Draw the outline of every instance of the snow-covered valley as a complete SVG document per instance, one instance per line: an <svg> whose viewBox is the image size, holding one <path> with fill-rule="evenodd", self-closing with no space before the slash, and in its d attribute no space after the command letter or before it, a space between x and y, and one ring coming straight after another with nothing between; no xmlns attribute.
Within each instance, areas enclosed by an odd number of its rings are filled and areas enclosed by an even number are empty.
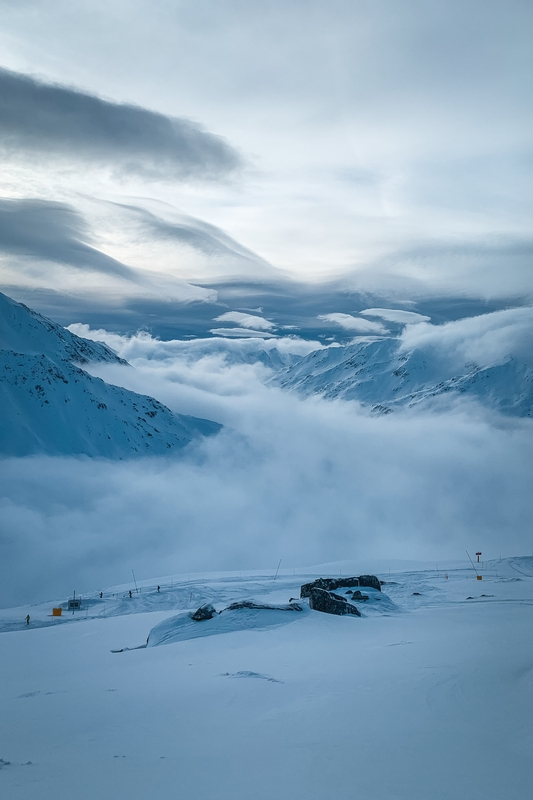
<svg viewBox="0 0 533 800"><path fill-rule="evenodd" d="M299 613L286 612L287 620L264 626L261 622L154 647L115 652L143 644L152 629L209 601L219 606L245 598L281 604L298 595L301 582L326 573L313 569L271 575L255 573L182 576L151 581L108 589L83 598L81 610L61 618L50 618L52 603L1 611L0 648L2 652L0 788L10 800L65 800L70 797L137 800L174 794L197 800L266 800L271 797L322 800L333 795L343 800L369 794L382 800L476 798L521 800L529 794L533 772L531 764L532 663L529 631L533 604L532 558L520 558L484 565L480 582L469 566L383 573L384 610L361 608L363 618L333 616L309 610ZM194 622L199 631L209 622Z"/></svg>

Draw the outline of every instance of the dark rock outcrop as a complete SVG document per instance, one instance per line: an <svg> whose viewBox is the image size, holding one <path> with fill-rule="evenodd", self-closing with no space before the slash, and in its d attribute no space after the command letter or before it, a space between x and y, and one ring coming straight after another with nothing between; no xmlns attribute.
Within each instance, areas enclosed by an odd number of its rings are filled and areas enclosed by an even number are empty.
<svg viewBox="0 0 533 800"><path fill-rule="evenodd" d="M379 579L375 576L371 575L364 575L357 577L329 578L319 578L311 582L301 586L300 595L301 598L308 598L313 588L319 588L328 591L333 591L340 588L361 587L368 587L381 591L381 587Z"/></svg>
<svg viewBox="0 0 533 800"><path fill-rule="evenodd" d="M325 613L337 615L349 615L362 616L356 606L351 604L344 598L334 593L318 587L311 588L309 596L309 604L311 609Z"/></svg>
<svg viewBox="0 0 533 800"><path fill-rule="evenodd" d="M217 614L216 610L212 604L206 603L197 609L197 611L190 615L192 620L199 621L208 620L213 618Z"/></svg>
<svg viewBox="0 0 533 800"><path fill-rule="evenodd" d="M352 595L351 600L363 601L367 601L370 597L367 595L362 594L359 590L356 590L352 592L347 592Z"/></svg>
<svg viewBox="0 0 533 800"><path fill-rule="evenodd" d="M381 582L376 576L372 575L363 575L358 578L360 587L366 587L376 589L377 591L381 591Z"/></svg>
<svg viewBox="0 0 533 800"><path fill-rule="evenodd" d="M301 586L300 595L301 598L306 598L310 597L311 591L315 588L322 589L328 591L334 591L335 589L342 588L355 587L359 586L359 579L356 577L347 577L345 578L319 578L311 582Z"/></svg>

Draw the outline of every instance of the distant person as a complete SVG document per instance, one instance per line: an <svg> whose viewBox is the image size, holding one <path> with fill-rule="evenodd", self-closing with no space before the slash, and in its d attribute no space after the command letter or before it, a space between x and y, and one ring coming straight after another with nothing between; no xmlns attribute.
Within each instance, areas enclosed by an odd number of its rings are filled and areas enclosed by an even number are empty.
<svg viewBox="0 0 533 800"><path fill-rule="evenodd" d="M157 592L160 593L160 587L158 584L157 588Z"/></svg>
<svg viewBox="0 0 533 800"><path fill-rule="evenodd" d="M103 592L100 592L100 599L104 598L103 597Z"/></svg>
<svg viewBox="0 0 533 800"><path fill-rule="evenodd" d="M131 600L132 596L132 592L133 591L129 590L129 597Z"/></svg>
<svg viewBox="0 0 533 800"><path fill-rule="evenodd" d="M30 621L30 616L28 613L25 619L26 621L26 625L29 625Z"/></svg>

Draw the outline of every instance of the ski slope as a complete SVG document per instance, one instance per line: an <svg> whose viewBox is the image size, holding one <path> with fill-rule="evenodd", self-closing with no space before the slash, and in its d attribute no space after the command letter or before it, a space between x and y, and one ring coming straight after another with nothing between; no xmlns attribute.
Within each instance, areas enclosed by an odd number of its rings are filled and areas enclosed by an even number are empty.
<svg viewBox="0 0 533 800"><path fill-rule="evenodd" d="M151 631L167 627L205 601L220 607L244 598L281 605L297 595L302 578L316 577L316 573L269 575L262 574L187 576L154 582L112 588L83 599L82 611L53 621L51 604L1 611L0 657L2 661L0 736L0 792L10 800L78 800L182 796L193 800L342 799L370 796L383 800L522 799L529 796L533 776L531 718L533 707L533 674L529 633L533 606L533 577L506 577L507 561L482 571L483 581L477 581L472 568L385 573L383 592L391 603L380 610L361 605L362 617L336 617L312 611L284 612L291 621L276 619L273 625L253 624L150 647L143 646ZM23 625L28 609L33 621Z"/></svg>

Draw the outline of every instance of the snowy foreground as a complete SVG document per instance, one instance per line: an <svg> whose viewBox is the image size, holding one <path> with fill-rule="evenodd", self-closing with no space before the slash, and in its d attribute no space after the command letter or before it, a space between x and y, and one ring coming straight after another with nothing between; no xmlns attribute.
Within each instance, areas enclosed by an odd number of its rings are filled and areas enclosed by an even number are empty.
<svg viewBox="0 0 533 800"><path fill-rule="evenodd" d="M191 622L186 613L209 601L219 610L234 600L249 599L281 605L298 596L300 584L317 574L262 576L250 573L161 580L161 591L146 583L130 600L127 586L84 598L82 611L53 620L50 603L26 608L0 610L1 708L0 795L9 800L139 800L176 797L199 800L315 800L359 798L422 800L509 800L530 797L533 783L533 652L531 635L533 610L533 557L489 563L478 582L471 568L382 574L383 594L364 589L370 600L357 604L364 617L336 617L308 610L259 612L238 618L223 614L208 622ZM141 648L152 629L166 632Z"/></svg>

